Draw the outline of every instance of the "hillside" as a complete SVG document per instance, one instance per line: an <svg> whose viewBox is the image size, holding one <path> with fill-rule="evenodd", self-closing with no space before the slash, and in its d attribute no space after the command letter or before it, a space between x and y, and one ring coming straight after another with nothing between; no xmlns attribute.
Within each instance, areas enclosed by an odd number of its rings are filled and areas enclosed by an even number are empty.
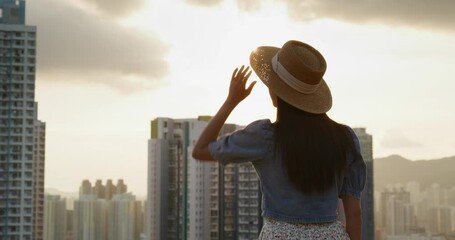
<svg viewBox="0 0 455 240"><path fill-rule="evenodd" d="M449 188L455 187L455 156L440 159L412 161L404 158L398 155L392 155L385 158L379 158L374 160L374 173L375 189L380 191L388 184L400 183L405 184L410 181L415 181L420 183L423 189L429 186L433 183L438 183L442 186L440 187Z"/></svg>

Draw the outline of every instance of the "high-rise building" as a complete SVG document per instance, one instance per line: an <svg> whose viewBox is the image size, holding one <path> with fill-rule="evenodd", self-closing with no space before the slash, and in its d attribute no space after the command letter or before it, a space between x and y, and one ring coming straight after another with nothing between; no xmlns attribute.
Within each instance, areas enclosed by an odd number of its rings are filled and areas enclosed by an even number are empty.
<svg viewBox="0 0 455 240"><path fill-rule="evenodd" d="M421 194L420 189L420 183L415 181L411 181L406 184L406 192L407 190L410 194L410 202L414 204L417 203L418 198L420 195Z"/></svg>
<svg viewBox="0 0 455 240"><path fill-rule="evenodd" d="M435 234L440 233L447 234L451 234L454 232L455 228L455 217L454 215L455 207L449 206L440 205L438 206L433 206L430 208L429 221L429 227L428 231L431 233Z"/></svg>
<svg viewBox="0 0 455 240"><path fill-rule="evenodd" d="M353 129L359 140L360 145L361 149L361 154L366 164L367 177L364 192L363 190L361 198L362 218L362 239L374 239L375 235L374 212L374 198L373 165L373 153L372 136L366 133L366 128L355 128Z"/></svg>
<svg viewBox="0 0 455 240"><path fill-rule="evenodd" d="M231 164L224 166L217 164L213 164L211 167L211 171L210 175L211 179L210 194L210 202L211 206L210 215L210 239L215 240L221 239L225 240L236 239L237 208L238 204L236 200L237 192L236 193L237 164ZM225 124L221 130L220 135L228 134L236 130L237 126L233 124Z"/></svg>
<svg viewBox="0 0 455 240"><path fill-rule="evenodd" d="M429 220L430 216L430 209L432 205L430 201L429 197L424 194L422 194L416 205L416 211L417 225L427 231L430 229L430 224Z"/></svg>
<svg viewBox="0 0 455 240"><path fill-rule="evenodd" d="M87 180L83 180L79 189L79 196L84 195L91 195L92 193L92 185L90 181L86 179Z"/></svg>
<svg viewBox="0 0 455 240"><path fill-rule="evenodd" d="M45 200L45 206L44 239L49 240L59 240L66 239L67 229L67 219L66 200L57 195L46 195Z"/></svg>
<svg viewBox="0 0 455 240"><path fill-rule="evenodd" d="M107 229L108 229L107 235L107 239L112 240L139 239L141 231L142 220L141 219L142 206L140 201L137 201L134 195L130 194L115 194L112 198L108 203Z"/></svg>
<svg viewBox="0 0 455 240"><path fill-rule="evenodd" d="M127 192L127 185L125 185L123 179L119 179L117 183L117 185L114 185L112 180L110 179L107 180L106 185L103 185L102 181L103 180L97 179L93 187L89 180L85 179L86 180L83 180L80 187L79 188L79 196L86 195L93 195L97 197L95 198L102 199L111 200L114 195L117 194L123 194Z"/></svg>
<svg viewBox="0 0 455 240"><path fill-rule="evenodd" d="M149 144L148 200L145 214L146 228L146 239L248 239L257 238L262 224L260 217L260 199L258 178L251 164L230 164L226 166L220 166L218 162L203 162L192 159L191 154L194 145L210 117L200 117L196 119L181 119L157 118L151 122L151 137ZM240 127L232 124L225 124L220 134L229 133Z"/></svg>
<svg viewBox="0 0 455 240"><path fill-rule="evenodd" d="M36 27L25 25L25 0L0 0L0 132L0 231L3 239L42 239L44 200L44 123L37 121L37 106L35 99Z"/></svg>
<svg viewBox="0 0 455 240"><path fill-rule="evenodd" d="M34 161L34 179L35 185L33 195L33 224L34 240L42 240L44 233L44 212L45 204L44 189L45 167L45 137L46 123L37 120L35 126L35 138Z"/></svg>
<svg viewBox="0 0 455 240"><path fill-rule="evenodd" d="M447 202L447 190L441 187L439 184L435 183L434 183L426 191L430 199L432 205L445 205Z"/></svg>
<svg viewBox="0 0 455 240"><path fill-rule="evenodd" d="M92 194L96 196L97 198L104 199L106 198L105 190L106 190L104 185L103 185L102 181L98 179L99 180L96 180L95 184L92 189Z"/></svg>
<svg viewBox="0 0 455 240"><path fill-rule="evenodd" d="M389 195L384 207L382 210L385 214L385 223L387 234L392 235L398 235L409 234L414 226L414 209L410 203L409 205L409 193L404 191L400 192L394 192Z"/></svg>
<svg viewBox="0 0 455 240"><path fill-rule="evenodd" d="M256 239L259 235L262 228L263 222L261 206L262 198L259 179L256 172L251 163L243 163L241 164L237 164L238 178L236 191L238 194L236 201L238 205L237 211L238 215L237 220L237 232L238 238L236 239L243 240Z"/></svg>
<svg viewBox="0 0 455 240"><path fill-rule="evenodd" d="M240 164L229 164L225 166L218 164L214 164L211 168L211 186L210 190L211 194L210 198L211 200L211 228L210 239L215 240L221 239L224 240L256 239L258 236L262 227L261 204L262 196L259 187L259 180L256 172L251 163L242 163ZM221 130L220 135L228 134L242 127L232 124L225 124Z"/></svg>
<svg viewBox="0 0 455 240"><path fill-rule="evenodd" d="M108 204L105 199L99 199L94 195L83 195L78 198L74 203L73 222L73 240L106 240L107 232L107 220Z"/></svg>
<svg viewBox="0 0 455 240"><path fill-rule="evenodd" d="M140 234L143 230L143 224L142 203L136 200L135 196L130 193L126 193L127 186L121 178L115 186L112 180L107 180L104 186L101 180L97 180L93 187L89 180L83 180L79 189L79 199L74 202L74 211L68 211L72 216L67 216L67 229L66 236L70 237L75 240L100 240L133 239L139 239Z"/></svg>
<svg viewBox="0 0 455 240"><path fill-rule="evenodd" d="M73 225L74 219L74 210L71 210L67 209L66 212L66 235L65 239L68 240L73 240L73 231L74 223ZM73 200L73 204L69 205L72 207L73 207L74 203L75 202Z"/></svg>
<svg viewBox="0 0 455 240"><path fill-rule="evenodd" d="M411 197L410 193L402 188L398 189L394 189L390 191L387 189L381 192L380 199L380 207L381 217L382 221L381 226L385 227L385 231L390 235L398 235L408 233L413 224L412 220L415 214L413 208L410 204Z"/></svg>
<svg viewBox="0 0 455 240"><path fill-rule="evenodd" d="M148 200L145 215L147 239L208 239L210 233L209 226L209 208L210 196L208 190L210 186L210 168L214 163L205 164L191 159L191 152L192 148L207 122L195 119L183 119L157 118L151 122L151 138L148 145Z"/></svg>
<svg viewBox="0 0 455 240"><path fill-rule="evenodd" d="M112 199L113 195L116 194L116 188L111 179L108 179L106 183L106 186L104 187L105 191L105 199Z"/></svg>
<svg viewBox="0 0 455 240"><path fill-rule="evenodd" d="M455 187L453 187L447 191L447 204L455 207Z"/></svg>
<svg viewBox="0 0 455 240"><path fill-rule="evenodd" d="M118 179L116 187L116 190L115 194L122 194L127 192L127 186L124 182L123 179Z"/></svg>

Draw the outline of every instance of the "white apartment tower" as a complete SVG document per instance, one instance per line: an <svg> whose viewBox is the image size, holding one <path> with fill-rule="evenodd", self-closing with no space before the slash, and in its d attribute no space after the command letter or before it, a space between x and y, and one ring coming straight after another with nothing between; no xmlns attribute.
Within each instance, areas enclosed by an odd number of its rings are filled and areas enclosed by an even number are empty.
<svg viewBox="0 0 455 240"><path fill-rule="evenodd" d="M37 120L37 111L35 99L36 27L25 25L25 0L0 0L0 112L0 233L3 239L15 240L42 239L43 228L44 196L43 192L44 180L44 139L45 125Z"/></svg>
<svg viewBox="0 0 455 240"><path fill-rule="evenodd" d="M107 238L109 240L139 239L141 231L140 225L142 225L141 216L142 206L141 202L136 200L135 196L130 193L125 194L115 194L112 198L108 203L108 207Z"/></svg>
<svg viewBox="0 0 455 240"><path fill-rule="evenodd" d="M194 144L207 123L206 119L202 117L198 119L181 119L157 118L151 122L151 138L148 144L148 199L145 214L146 228L146 238L151 240L166 239L208 239L210 232L210 214L209 210L210 198L210 168L214 163L203 163L192 159L191 154Z"/></svg>
<svg viewBox="0 0 455 240"><path fill-rule="evenodd" d="M73 228L73 240L107 240L107 230L108 202L104 199L99 199L94 195L82 195L74 203Z"/></svg>
<svg viewBox="0 0 455 240"><path fill-rule="evenodd" d="M45 208L44 234L44 239L49 240L61 240L66 238L67 224L67 220L66 213L67 215L66 204L66 199L62 198L57 195L46 195Z"/></svg>
<svg viewBox="0 0 455 240"><path fill-rule="evenodd" d="M382 210L386 212L386 217L385 222L386 229L388 234L393 235L400 235L409 234L412 226L413 228L413 221L414 213L412 205L409 204L409 193L407 193L407 199L400 199L399 194L394 194L389 197L387 202L386 209Z"/></svg>
<svg viewBox="0 0 455 240"><path fill-rule="evenodd" d="M217 162L203 162L192 159L191 154L197 140L210 119L204 116L196 119L183 119L157 118L151 122L151 136L148 149L148 199L145 214L146 228L146 240L167 239L251 239L257 238L262 222L260 218L260 199L258 178L250 163L221 165ZM221 135L238 130L239 126L231 124L225 124L221 131Z"/></svg>

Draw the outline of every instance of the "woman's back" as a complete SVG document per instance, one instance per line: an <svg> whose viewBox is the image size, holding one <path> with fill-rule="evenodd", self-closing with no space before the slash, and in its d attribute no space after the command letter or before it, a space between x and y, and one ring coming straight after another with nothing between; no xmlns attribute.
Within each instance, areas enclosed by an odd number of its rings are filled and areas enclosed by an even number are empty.
<svg viewBox="0 0 455 240"><path fill-rule="evenodd" d="M339 175L335 177L333 185L327 189L322 193L304 193L290 181L285 167L281 158L275 154L274 147L274 134L275 126L268 120L260 120L252 123L242 130L223 137L209 145L212 156L223 164L247 162L252 162L260 180L262 196L262 216L268 217L282 221L304 223L312 223L331 222L337 220L338 197L343 194L359 198L365 179L363 178L364 164L359 151L350 153L346 153L349 167L345 175ZM357 140L353 134L353 142L358 146Z"/></svg>

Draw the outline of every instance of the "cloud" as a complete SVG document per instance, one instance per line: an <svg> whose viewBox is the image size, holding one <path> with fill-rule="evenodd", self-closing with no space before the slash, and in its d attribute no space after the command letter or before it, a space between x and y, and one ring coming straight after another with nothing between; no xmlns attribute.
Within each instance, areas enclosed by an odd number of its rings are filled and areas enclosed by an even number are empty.
<svg viewBox="0 0 455 240"><path fill-rule="evenodd" d="M256 11L260 9L261 7L261 0L236 0L238 9L241 11L249 12L252 11ZM199 6L204 7L212 7L220 5L224 0L185 0L185 2L191 5Z"/></svg>
<svg viewBox="0 0 455 240"><path fill-rule="evenodd" d="M95 15L89 14L62 1L56 0L42 0L38 1L29 1L27 6L28 24L37 26L37 61L37 68L39 73L50 74L63 74L75 76L79 76L80 81L88 83L96 83L97 79L92 76L107 74L119 77L130 77L140 78L155 82L166 75L168 66L164 59L167 49L155 34L143 32L137 29L123 27L111 20L100 18Z"/></svg>
<svg viewBox="0 0 455 240"><path fill-rule="evenodd" d="M144 6L146 2L146 0L84 0L88 3L95 5L97 9L107 14L117 16L124 16L128 15Z"/></svg>
<svg viewBox="0 0 455 240"><path fill-rule="evenodd" d="M388 130L385 134L382 140L381 145L386 148L394 148L392 149L401 148L418 148L423 146L422 144L411 139L406 136L402 131L395 129L391 130Z"/></svg>
<svg viewBox="0 0 455 240"><path fill-rule="evenodd" d="M351 0L277 0L273 1L255 0L236 0L239 11L253 11L261 9L263 3L267 2L277 4L282 3L286 5L289 15L294 19L300 21L308 21L325 18L363 24L364 23L380 23L395 26L406 26L420 28L454 31L453 24L455 21L455 1L451 0L440 0L436 1L424 0L371 0L367 1ZM220 4L225 0L184 0L189 4L207 7L212 7Z"/></svg>
<svg viewBox="0 0 455 240"><path fill-rule="evenodd" d="M237 5L239 9L239 10L244 11L255 11L260 10L261 6L261 0L237 0Z"/></svg>
<svg viewBox="0 0 455 240"><path fill-rule="evenodd" d="M223 2L223 0L185 0L185 2L191 5L206 7L211 7L216 6Z"/></svg>
<svg viewBox="0 0 455 240"><path fill-rule="evenodd" d="M436 1L422 0L374 0L368 1L348 0L344 1L334 0L310 0L306 1L296 0L280 0L287 4L288 11L293 18L304 21L318 18L330 18L359 23L374 22L384 23L390 25L405 25L413 27L436 28L438 29L453 30L453 24L455 21L455 1L451 0L440 0Z"/></svg>

